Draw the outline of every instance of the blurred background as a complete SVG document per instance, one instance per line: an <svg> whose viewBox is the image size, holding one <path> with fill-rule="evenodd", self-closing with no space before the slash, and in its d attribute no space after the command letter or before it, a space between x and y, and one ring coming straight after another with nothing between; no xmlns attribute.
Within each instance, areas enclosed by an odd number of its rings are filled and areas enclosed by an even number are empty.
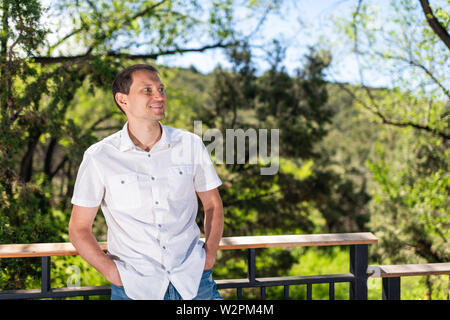
<svg viewBox="0 0 450 320"><path fill-rule="evenodd" d="M157 66L167 89L167 110L164 124L193 132L194 120L202 121L203 129L217 128L225 135L225 129L280 129L279 170L276 175L260 176L260 164L214 164L224 184L220 187L225 213L224 236L356 232L371 231L380 241L369 247L369 264L450 262L449 229L449 194L450 38L448 32L450 21L449 1L387 0L301 0L223 0L219 1L167 0L156 1L136 0L0 0L0 243L68 242L67 226L72 208L70 201L78 168L85 150L92 144L121 129L126 119L114 103L110 84L119 70L136 63L149 63ZM348 272L348 249L334 247L257 250L257 276L305 275ZM40 288L40 259L0 259L0 289ZM449 278L440 276L404 278L402 299L449 299ZM109 283L78 256L52 258L52 287L65 286L71 274L67 269L74 264L81 269L81 285L91 286ZM216 279L246 277L246 256L238 250L219 251L214 273ZM99 241L106 241L106 225L100 209L95 222L94 233ZM369 279L369 299L380 299L381 281ZM336 285L336 299L348 299L348 284ZM327 298L328 288L319 286L313 293L313 299ZM282 298L282 288L268 288L267 298ZM304 288L291 288L290 298L305 298ZM243 291L248 298L258 298L258 291ZM198 223L202 227L203 212L199 212Z"/></svg>

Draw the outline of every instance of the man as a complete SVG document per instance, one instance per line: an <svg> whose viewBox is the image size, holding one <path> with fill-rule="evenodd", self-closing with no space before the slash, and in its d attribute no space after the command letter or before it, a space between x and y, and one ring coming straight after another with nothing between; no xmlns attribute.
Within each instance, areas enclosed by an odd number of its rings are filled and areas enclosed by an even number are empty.
<svg viewBox="0 0 450 320"><path fill-rule="evenodd" d="M217 188L221 183L201 138L192 133L160 124L165 117L166 99L164 87L154 66L138 64L127 68L118 74L113 83L113 94L116 104L128 118L122 130L89 147L85 153L78 172L72 199L73 208L69 226L69 236L72 243L83 258L101 273L112 283L111 299L221 299L211 275L223 229L224 220L222 202ZM108 254L102 251L92 233L92 226L100 204L108 227ZM195 221L198 207L196 193L204 208L205 243L200 240L200 231Z"/></svg>

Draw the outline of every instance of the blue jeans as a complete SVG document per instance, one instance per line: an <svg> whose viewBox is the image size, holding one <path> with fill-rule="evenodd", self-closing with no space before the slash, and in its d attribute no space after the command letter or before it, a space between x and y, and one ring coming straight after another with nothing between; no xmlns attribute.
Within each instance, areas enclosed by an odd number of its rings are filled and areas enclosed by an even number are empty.
<svg viewBox="0 0 450 320"><path fill-rule="evenodd" d="M197 295L193 300L223 300L220 294L217 290L215 281L212 278L212 270L204 270L201 279ZM126 295L126 294L123 286L117 286L112 283L111 290L111 300L133 300ZM164 297L164 300L182 300L182 298L173 285L170 282Z"/></svg>

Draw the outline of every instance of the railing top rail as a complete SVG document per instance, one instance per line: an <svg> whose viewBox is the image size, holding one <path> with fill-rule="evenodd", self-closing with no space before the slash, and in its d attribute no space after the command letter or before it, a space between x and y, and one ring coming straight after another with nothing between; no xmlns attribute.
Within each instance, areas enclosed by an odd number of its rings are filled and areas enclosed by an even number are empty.
<svg viewBox="0 0 450 320"><path fill-rule="evenodd" d="M439 263L417 264L388 265L373 266L369 266L372 273L368 275L374 278L377 277L384 278L393 277L414 276L437 275L441 275L450 274L450 262L448 263Z"/></svg>
<svg viewBox="0 0 450 320"><path fill-rule="evenodd" d="M261 248L278 247L311 246L347 245L368 244L376 244L378 240L371 232L364 232L360 233L349 233L290 235L252 236L223 237L218 248L222 250L235 249ZM4 244L0 245L0 258L38 257L47 256L54 256L77 255L79 254L71 243L44 243L22 244ZM107 251L107 242L99 242L101 249Z"/></svg>
<svg viewBox="0 0 450 320"><path fill-rule="evenodd" d="M379 241L371 232L364 232L362 233L341 233L319 234L289 235L256 236L228 237L224 237L221 242L219 248L223 250L228 249L264 248L275 247L311 246L345 245L368 244L375 244Z"/></svg>

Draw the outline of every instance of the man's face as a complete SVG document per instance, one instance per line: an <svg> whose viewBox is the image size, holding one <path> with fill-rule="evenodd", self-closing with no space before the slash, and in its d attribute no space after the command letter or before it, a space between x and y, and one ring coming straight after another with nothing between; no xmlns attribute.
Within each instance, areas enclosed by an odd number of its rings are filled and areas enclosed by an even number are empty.
<svg viewBox="0 0 450 320"><path fill-rule="evenodd" d="M157 121L162 120L165 116L166 97L165 95L164 86L157 75L145 70L140 70L133 73L132 76L133 81L130 87L129 94L122 96L127 105L123 108L127 115L128 119L136 119Z"/></svg>

